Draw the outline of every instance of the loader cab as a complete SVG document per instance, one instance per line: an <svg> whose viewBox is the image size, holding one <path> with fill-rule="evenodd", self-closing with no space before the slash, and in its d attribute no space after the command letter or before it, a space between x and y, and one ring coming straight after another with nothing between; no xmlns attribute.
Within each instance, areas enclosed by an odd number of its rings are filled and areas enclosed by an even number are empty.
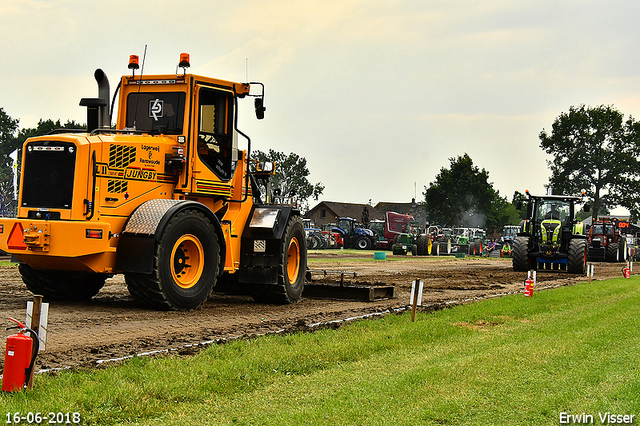
<svg viewBox="0 0 640 426"><path fill-rule="evenodd" d="M232 191L231 181L240 157L238 149L238 133L235 127L235 119L237 99L247 96L263 96L250 94L250 87L248 83L236 83L192 74L178 75L170 75L123 76L121 82L120 109L118 113L117 128L136 133L148 133L165 137L165 142L171 139L175 141L175 150L182 159L182 164L175 162L171 165L171 170L182 170L179 179L179 189L187 193L228 197ZM213 188L214 183L223 181L224 185Z"/></svg>
<svg viewBox="0 0 640 426"><path fill-rule="evenodd" d="M206 168L215 174L217 178L223 181L229 180L232 176L237 155L234 151L237 145L233 133L233 95L230 91L220 90L208 85L198 84L194 87L196 104L193 110L197 120L196 153L198 158ZM126 128L155 134L180 135L188 133L188 126L185 122L186 99L187 95L186 91L157 91L147 92L132 92L127 95L126 104ZM186 89L185 85L179 85L163 87L172 89L177 86Z"/></svg>

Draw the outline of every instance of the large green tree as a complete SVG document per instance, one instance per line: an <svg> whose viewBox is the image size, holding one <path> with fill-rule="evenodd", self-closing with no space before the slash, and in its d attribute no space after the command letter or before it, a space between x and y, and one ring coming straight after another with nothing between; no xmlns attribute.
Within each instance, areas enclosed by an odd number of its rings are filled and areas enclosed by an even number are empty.
<svg viewBox="0 0 640 426"><path fill-rule="evenodd" d="M271 179L272 190L278 190L282 199L289 200L301 205L304 209L308 209L308 198L313 197L316 201L322 193L325 187L319 182L315 184L311 184L308 179L310 173L307 166L307 160L297 154L293 153L287 154L270 149L268 153L263 152L258 150L254 150L251 155L253 159L260 161L268 161L276 163L276 173Z"/></svg>
<svg viewBox="0 0 640 426"><path fill-rule="evenodd" d="M518 222L518 214L514 206L505 197L501 197L489 181L489 174L484 168L480 169L474 165L472 159L466 154L450 159L450 168L442 168L436 178L424 192L428 220L432 223L447 226L480 227L486 228L490 233L500 229L503 225Z"/></svg>
<svg viewBox="0 0 640 426"><path fill-rule="evenodd" d="M539 136L542 149L554 158L548 162L552 174L549 182L557 194L579 195L583 191L593 201L592 211L595 216L600 210L621 206L630 210L634 216L638 217L640 202L639 196L640 184L640 163L638 159L640 152L640 125L631 117L625 121L623 115L612 106L589 107L582 105L578 107L571 106L568 112L563 112L555 119L550 133L543 129Z"/></svg>
<svg viewBox="0 0 640 426"><path fill-rule="evenodd" d="M6 214L5 207L9 202L13 200L13 171L12 166L13 162L9 155L19 147L20 143L16 136L18 128L19 120L14 119L7 115L3 108L0 108L0 198L0 214Z"/></svg>

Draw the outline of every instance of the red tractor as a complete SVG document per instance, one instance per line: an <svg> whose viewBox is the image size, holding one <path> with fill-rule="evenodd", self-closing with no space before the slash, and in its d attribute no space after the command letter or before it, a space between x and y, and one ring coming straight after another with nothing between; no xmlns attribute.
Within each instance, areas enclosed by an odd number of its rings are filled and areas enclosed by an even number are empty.
<svg viewBox="0 0 640 426"><path fill-rule="evenodd" d="M379 220L374 220L370 221L369 228L375 232L377 236L377 248L391 250L397 236L408 232L408 226L409 222L414 220L412 216L393 212L385 212L385 221Z"/></svg>
<svg viewBox="0 0 640 426"><path fill-rule="evenodd" d="M602 218L597 220L593 220L592 224L588 232L589 248L589 260L594 261L621 262L627 260L627 254L626 237L622 234L618 221L607 218Z"/></svg>

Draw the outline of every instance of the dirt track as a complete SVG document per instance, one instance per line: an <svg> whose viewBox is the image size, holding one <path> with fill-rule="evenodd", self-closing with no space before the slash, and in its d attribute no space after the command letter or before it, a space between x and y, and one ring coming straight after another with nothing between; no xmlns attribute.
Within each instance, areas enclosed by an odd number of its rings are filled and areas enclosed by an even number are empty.
<svg viewBox="0 0 640 426"><path fill-rule="evenodd" d="M310 253L309 268L313 270L337 270L357 272L358 277L345 279L350 283L395 285L397 298L370 302L324 300L304 298L300 303L284 306L257 304L250 297L214 294L204 306L192 312L161 312L148 310L139 306L129 295L122 276L114 276L91 302L83 303L50 302L47 349L38 356L37 370L96 366L100 361L153 351L171 350L178 353L189 353L199 349L188 345L220 339L251 336L271 332L300 330L321 323L406 307L409 303L411 281L419 277L425 284L423 305L439 306L452 301L459 302L488 296L522 291L526 274L513 272L510 259L488 259L476 258L456 259L449 257L408 257L400 259L387 253L387 260L364 262L352 255L319 251ZM26 289L15 267L0 268L0 317L6 326L10 326L7 316L24 320L26 302L33 298ZM586 279L562 272L538 272L537 288L575 283ZM622 264L597 263L596 268L596 279L621 276ZM5 337L13 332L6 331L0 338L0 351L4 355ZM374 252L363 252L361 256L372 260Z"/></svg>

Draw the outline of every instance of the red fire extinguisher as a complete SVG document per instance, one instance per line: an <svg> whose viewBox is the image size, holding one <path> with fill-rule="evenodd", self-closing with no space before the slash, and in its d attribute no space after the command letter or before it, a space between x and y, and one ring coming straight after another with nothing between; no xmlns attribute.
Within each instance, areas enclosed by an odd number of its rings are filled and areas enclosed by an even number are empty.
<svg viewBox="0 0 640 426"><path fill-rule="evenodd" d="M533 296L534 282L533 278L530 276L528 276L524 283L525 284L525 288L524 295L528 297L532 297Z"/></svg>
<svg viewBox="0 0 640 426"><path fill-rule="evenodd" d="M625 266L622 271L623 271L623 274L624 278L630 278L630 268L627 266Z"/></svg>
<svg viewBox="0 0 640 426"><path fill-rule="evenodd" d="M22 390L27 384L33 368L39 347L39 341L36 333L17 320L8 318L18 324L19 331L17 334L9 336L6 341L4 369L2 381L2 391L6 391L10 392ZM35 341L35 351L32 350ZM32 337L27 336L28 332Z"/></svg>

